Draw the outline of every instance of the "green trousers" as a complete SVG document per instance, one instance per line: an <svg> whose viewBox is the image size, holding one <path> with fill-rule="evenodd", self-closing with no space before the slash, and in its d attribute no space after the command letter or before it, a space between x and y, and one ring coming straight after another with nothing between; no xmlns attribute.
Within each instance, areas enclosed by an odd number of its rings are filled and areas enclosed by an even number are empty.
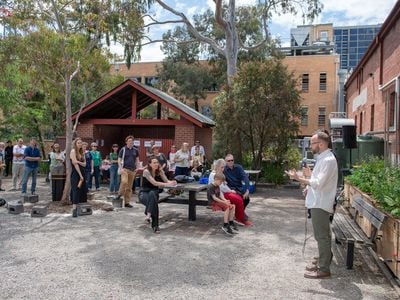
<svg viewBox="0 0 400 300"><path fill-rule="evenodd" d="M316 240L318 245L319 255L319 267L322 272L330 272L330 265L332 260L331 243L331 234L330 221L329 219L330 213L322 209L318 208L312 208L311 213L312 223L314 232L314 236Z"/></svg>

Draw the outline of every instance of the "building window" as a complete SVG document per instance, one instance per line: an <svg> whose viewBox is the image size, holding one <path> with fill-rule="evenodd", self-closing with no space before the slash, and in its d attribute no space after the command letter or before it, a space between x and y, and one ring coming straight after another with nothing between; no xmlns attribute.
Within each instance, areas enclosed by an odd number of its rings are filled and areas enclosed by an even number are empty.
<svg viewBox="0 0 400 300"><path fill-rule="evenodd" d="M327 74L325 73L320 73L320 80L319 87L319 91L321 91L325 92L327 89Z"/></svg>
<svg viewBox="0 0 400 300"><path fill-rule="evenodd" d="M145 84L151 86L153 86L158 83L158 77L145 77Z"/></svg>
<svg viewBox="0 0 400 300"><path fill-rule="evenodd" d="M326 120L326 108L324 107L319 107L318 122L318 126L325 126Z"/></svg>
<svg viewBox="0 0 400 300"><path fill-rule="evenodd" d="M395 126L395 92L392 92L389 96L389 128L394 128Z"/></svg>
<svg viewBox="0 0 400 300"><path fill-rule="evenodd" d="M359 130L359 134L362 135L363 131L363 114L361 111L360 115L360 119Z"/></svg>
<svg viewBox="0 0 400 300"><path fill-rule="evenodd" d="M308 107L302 107L301 110L301 125L304 126L308 126Z"/></svg>
<svg viewBox="0 0 400 300"><path fill-rule="evenodd" d="M373 103L371 106L371 110L370 125L370 131L374 131L374 112L375 108Z"/></svg>
<svg viewBox="0 0 400 300"><path fill-rule="evenodd" d="M328 31L321 31L320 34L320 41L327 42L328 40Z"/></svg>
<svg viewBox="0 0 400 300"><path fill-rule="evenodd" d="M206 105L205 105L201 107L201 110L202 114L210 118L212 118L212 111L210 106Z"/></svg>
<svg viewBox="0 0 400 300"><path fill-rule="evenodd" d="M131 77L127 78L137 82L141 83L142 78L140 77Z"/></svg>
<svg viewBox="0 0 400 300"><path fill-rule="evenodd" d="M309 88L309 74L303 74L302 77L302 91L304 92L308 92Z"/></svg>

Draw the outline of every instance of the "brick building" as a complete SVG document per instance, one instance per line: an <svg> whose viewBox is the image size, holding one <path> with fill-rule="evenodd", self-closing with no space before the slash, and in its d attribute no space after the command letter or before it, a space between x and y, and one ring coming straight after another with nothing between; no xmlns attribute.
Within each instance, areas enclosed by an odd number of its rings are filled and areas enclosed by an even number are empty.
<svg viewBox="0 0 400 300"><path fill-rule="evenodd" d="M304 136L310 136L318 129L328 129L328 119L329 113L337 111L337 98L338 82L337 71L339 59L339 55L329 55L288 56L284 58L284 63L290 72L293 72L295 77L299 78L299 87L301 91L302 100L301 104L302 108L302 115L300 123L300 131L299 135Z"/></svg>
<svg viewBox="0 0 400 300"><path fill-rule="evenodd" d="M337 70L339 59L337 55L329 54L323 55L291 56L284 57L284 63L299 81L299 88L302 92L302 117L299 136L309 136L318 129L323 129L328 127L328 116L330 112L337 111ZM112 66L111 71L114 74L120 74L126 79L131 79L149 85L157 81L157 68L161 67L162 62L147 62L143 63L134 63L128 70L124 63L117 63ZM207 98L199 101L199 109L202 114L211 117L213 100L218 95L218 91L207 92ZM323 25L320 30L326 30ZM332 29L328 33L332 36ZM188 103L193 107L193 103Z"/></svg>
<svg viewBox="0 0 400 300"><path fill-rule="evenodd" d="M371 134L385 138L385 151L386 157L390 157L396 164L399 164L400 144L400 132L399 128L400 112L399 102L400 86L400 1L397 2L385 21L375 39L358 65L346 82L345 87L347 102L347 113L349 118L355 119L358 134Z"/></svg>
<svg viewBox="0 0 400 300"><path fill-rule="evenodd" d="M77 136L88 142L94 141L98 143L100 151L104 156L110 152L112 144L116 143L121 146L125 144L124 140L126 136L131 135L135 136L135 145L139 147L141 161L145 161L145 148L151 140L160 145L160 151L167 154L174 143L179 149L183 142L188 142L190 146L194 145L195 141L199 140L206 150L206 155L210 160L212 152L212 128L216 124L210 119L170 96L152 87L128 79L84 108L79 117L79 123L77 127ZM71 117L74 121L77 116L77 112Z"/></svg>

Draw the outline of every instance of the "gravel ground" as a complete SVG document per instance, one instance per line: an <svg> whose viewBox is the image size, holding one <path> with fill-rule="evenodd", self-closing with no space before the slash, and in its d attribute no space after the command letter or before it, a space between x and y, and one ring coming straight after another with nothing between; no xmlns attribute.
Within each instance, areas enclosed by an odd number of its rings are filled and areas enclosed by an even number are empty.
<svg viewBox="0 0 400 300"><path fill-rule="evenodd" d="M248 211L255 225L250 228L240 227L240 233L232 237L226 236L220 228L223 214L212 212L204 207L197 207L197 222L187 222L187 206L175 204L161 203L161 234L155 235L144 221L143 206L135 203L133 209L122 209L111 212L95 211L93 215L71 218L70 214L50 214L44 218L32 218L26 213L19 215L9 215L4 207L0 208L0 272L1 276L0 299L398 299L398 296L364 250L356 252L355 270L346 270L342 248L334 248L334 261L332 265L332 279L310 280L303 277L304 267L317 252L315 240L307 240L304 257L302 253L305 227L304 201L300 198L300 190L274 189L259 189L253 196ZM49 199L49 188L41 177L38 192L41 199ZM0 194L7 200L18 197L17 192ZM105 199L105 190L96 194L96 199ZM307 224L310 234L312 224Z"/></svg>

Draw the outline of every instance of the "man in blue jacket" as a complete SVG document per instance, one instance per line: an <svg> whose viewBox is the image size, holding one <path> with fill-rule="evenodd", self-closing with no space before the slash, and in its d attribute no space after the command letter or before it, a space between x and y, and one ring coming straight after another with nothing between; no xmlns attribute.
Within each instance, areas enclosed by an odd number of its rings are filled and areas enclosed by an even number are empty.
<svg viewBox="0 0 400 300"><path fill-rule="evenodd" d="M39 162L41 159L41 155L39 150L37 146L36 140L32 138L28 147L25 148L24 155L25 165L23 177L22 182L22 195L26 194L27 190L27 183L30 175L32 176L31 191L32 195L36 194L35 193L36 185L36 179L38 171Z"/></svg>
<svg viewBox="0 0 400 300"><path fill-rule="evenodd" d="M234 190L243 197L244 204L244 208L246 208L250 201L249 194L249 179L243 168L240 164L234 164L234 158L232 154L228 154L225 158L226 165L224 169L224 173L228 186L233 190ZM245 190L243 187L243 181L245 185ZM247 220L247 214L246 217Z"/></svg>

